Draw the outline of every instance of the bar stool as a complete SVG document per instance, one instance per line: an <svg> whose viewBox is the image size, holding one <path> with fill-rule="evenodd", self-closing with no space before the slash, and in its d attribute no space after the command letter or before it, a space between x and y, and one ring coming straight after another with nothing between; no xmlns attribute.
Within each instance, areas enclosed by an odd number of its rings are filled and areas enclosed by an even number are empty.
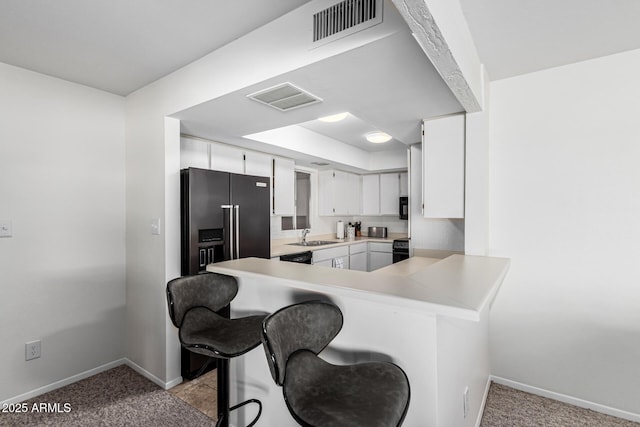
<svg viewBox="0 0 640 427"><path fill-rule="evenodd" d="M235 277L214 273L206 273L197 275L181 277L169 281L166 288L169 313L172 322L179 330L179 339L182 346L190 351L218 359L217 386L218 408L218 420L215 426L228 427L229 412L251 403L258 404L258 413L254 419L247 427L253 426L261 415L262 405L258 399L250 399L229 408L229 359L243 354L258 346L261 341L261 325L266 315L251 316L234 319L228 319L216 313L230 303L239 291Z"/></svg>
<svg viewBox="0 0 640 427"><path fill-rule="evenodd" d="M343 317L339 308L333 304L320 301L307 301L283 308L269 316L263 322L262 339L272 376L277 385L282 386L285 402L294 419L302 426L343 427L361 426L376 427L400 426L405 418L410 398L409 380L403 370L394 364L386 362L373 362L342 366L333 365L323 360L318 355L342 329Z"/></svg>

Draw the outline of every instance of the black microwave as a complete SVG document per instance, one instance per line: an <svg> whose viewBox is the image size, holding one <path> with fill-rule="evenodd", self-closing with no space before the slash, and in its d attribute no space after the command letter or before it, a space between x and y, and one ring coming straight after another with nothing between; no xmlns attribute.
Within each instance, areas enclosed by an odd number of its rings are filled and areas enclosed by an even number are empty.
<svg viewBox="0 0 640 427"><path fill-rule="evenodd" d="M409 197L404 196L399 198L399 219L404 220L408 220L409 211L408 198Z"/></svg>

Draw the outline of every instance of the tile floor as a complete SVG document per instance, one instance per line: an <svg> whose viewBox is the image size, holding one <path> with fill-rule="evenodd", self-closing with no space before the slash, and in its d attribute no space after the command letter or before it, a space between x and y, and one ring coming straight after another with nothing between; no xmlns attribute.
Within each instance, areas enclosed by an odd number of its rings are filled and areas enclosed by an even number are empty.
<svg viewBox="0 0 640 427"><path fill-rule="evenodd" d="M217 420L217 403L216 399L217 387L217 371L213 370L193 380L184 382L168 390L174 395L202 412L213 420Z"/></svg>

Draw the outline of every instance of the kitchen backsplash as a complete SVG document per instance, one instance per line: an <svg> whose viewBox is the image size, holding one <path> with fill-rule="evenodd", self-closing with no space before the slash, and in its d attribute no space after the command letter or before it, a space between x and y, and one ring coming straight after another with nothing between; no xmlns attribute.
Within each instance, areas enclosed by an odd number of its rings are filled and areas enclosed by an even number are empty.
<svg viewBox="0 0 640 427"><path fill-rule="evenodd" d="M312 218L311 229L311 235L334 233L336 232L336 222L341 219L346 226L349 222L361 221L362 225L362 230L366 233L367 227L379 226L388 228L389 233L408 233L408 221L394 217L366 216L328 217L318 217ZM274 239L296 237L301 234L301 230L281 230L281 216L271 216L271 238Z"/></svg>

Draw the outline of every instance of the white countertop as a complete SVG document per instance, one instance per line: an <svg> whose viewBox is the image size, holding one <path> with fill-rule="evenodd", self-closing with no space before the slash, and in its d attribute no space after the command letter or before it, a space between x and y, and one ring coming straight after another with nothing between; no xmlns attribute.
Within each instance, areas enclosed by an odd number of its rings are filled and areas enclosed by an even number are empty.
<svg viewBox="0 0 640 427"><path fill-rule="evenodd" d="M503 258L457 255L452 255L442 260L422 257L413 257L373 272L364 272L254 258L249 258L210 264L206 270L241 277L268 276L272 278L280 279L283 286L305 289L328 294L346 294L374 301L393 303L408 308L431 311L436 314L478 321L481 313L494 298L508 270L510 260Z"/></svg>
<svg viewBox="0 0 640 427"><path fill-rule="evenodd" d="M336 247L339 246L350 245L363 242L379 242L392 244L394 239L406 238L407 234L390 234L387 238L367 237L357 237L353 240L341 239L336 239L334 235L307 236L307 240L310 241L319 240L336 242L336 243L316 246L303 246L292 244L297 242L298 238L286 239L281 239L273 240L271 246L271 257L277 257L283 255L298 253Z"/></svg>

